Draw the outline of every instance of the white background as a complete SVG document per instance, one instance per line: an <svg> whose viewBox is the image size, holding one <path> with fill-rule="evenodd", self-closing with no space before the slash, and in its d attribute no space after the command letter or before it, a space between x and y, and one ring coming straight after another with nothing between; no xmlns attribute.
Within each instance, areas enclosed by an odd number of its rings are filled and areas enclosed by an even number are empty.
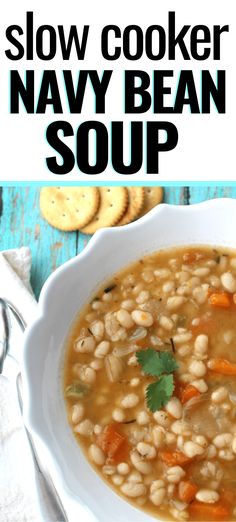
<svg viewBox="0 0 236 522"><path fill-rule="evenodd" d="M226 181L235 180L235 123L236 119L235 100L235 57L236 41L235 0L199 0L195 2L184 0L145 1L141 2L129 0L114 3L109 0L93 0L58 2L46 0L35 1L15 0L2 4L0 26L0 128L1 158L0 181L7 181L79 182L117 181L130 183L131 181L152 182L179 181ZM80 123L92 119L104 121L109 129L111 120L131 121L136 119L145 121L158 120L172 121L178 128L179 142L175 150L160 154L159 175L145 174L145 168L135 175L127 176L117 174L110 165L102 175L91 176L81 173L76 166L71 173L63 176L56 176L47 169L45 158L56 155L45 140L45 132L49 123L60 119L70 122L75 130ZM175 62L164 59L156 62L148 60L145 55L138 61L128 61L123 57L116 61L109 62L102 58L100 36L102 28L108 24L118 25L122 28L131 24L141 25L143 30L150 25L158 24L167 28L168 12L171 10L175 11L178 30L185 24L195 25L204 24L208 26L229 24L231 30L223 35L221 49L221 61L214 61L210 58L205 61L184 61L179 50ZM171 69L175 70L174 79L167 79L173 93L165 102L169 104L173 103L176 90L176 83L180 69L193 69L200 99L199 79L201 69L209 69L214 79L216 69L226 69L226 114L218 114L213 106L210 115L191 114L186 107L183 114L170 116L171 114L153 115L152 111L141 115L123 115L123 69L142 69L150 73L154 69ZM26 10L34 12L34 20L35 32L41 24L59 25L63 24L66 32L72 24L76 24L80 30L86 24L90 25L85 60L78 62L74 52L70 61L62 62L59 44L56 58L48 62L40 60L35 56L34 62L27 62L24 58L14 62L6 59L5 52L10 46L5 37L5 30L9 25L18 24L25 30ZM18 115L9 114L9 69L24 69L35 69L35 97L36 101L43 69L56 69L58 73L59 85L64 112L63 116L54 114L49 107L44 115L26 113L23 107ZM94 115L94 96L88 84L85 99L85 103L82 114L74 115L69 114L60 70L72 69L76 79L77 72L81 69L96 69L100 72L111 67L113 72L106 98L106 115ZM67 139L66 143L74 150L74 139ZM21 38L23 44L25 37L25 33Z"/></svg>

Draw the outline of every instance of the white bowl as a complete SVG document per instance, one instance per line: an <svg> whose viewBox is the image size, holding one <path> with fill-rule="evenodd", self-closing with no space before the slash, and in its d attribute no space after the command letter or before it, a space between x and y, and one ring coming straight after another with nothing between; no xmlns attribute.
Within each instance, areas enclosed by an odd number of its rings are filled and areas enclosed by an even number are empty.
<svg viewBox="0 0 236 522"><path fill-rule="evenodd" d="M70 520L110 522L147 522L155 519L125 501L103 482L89 464L77 443L68 424L62 389L62 377L65 340L74 318L80 309L102 283L123 267L146 254L171 246L195 244L204 244L236 247L235 223L236 219L236 200L226 199L218 199L191 206L173 206L164 204L157 207L141 219L125 227L103 229L96 233L82 253L63 265L50 276L44 286L40 297L37 320L26 332L23 360L24 404L25 417L29 429L36 434L40 443L44 446L53 479L67 510Z"/></svg>

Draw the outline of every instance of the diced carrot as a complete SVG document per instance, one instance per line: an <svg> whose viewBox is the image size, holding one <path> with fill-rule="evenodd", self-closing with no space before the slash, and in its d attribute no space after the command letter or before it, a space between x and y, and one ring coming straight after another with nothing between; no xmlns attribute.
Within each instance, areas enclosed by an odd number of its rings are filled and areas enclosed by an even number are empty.
<svg viewBox="0 0 236 522"><path fill-rule="evenodd" d="M226 359L220 358L214 358L216 359L211 359L208 364L209 369L214 372L217 373L224 375L230 375L235 376L236 374L236 364L232 363Z"/></svg>
<svg viewBox="0 0 236 522"><path fill-rule="evenodd" d="M224 503L220 501L213 504L210 504L199 502L195 500L189 505L189 513L191 518L198 521L223 521L227 520L230 514L230 511Z"/></svg>
<svg viewBox="0 0 236 522"><path fill-rule="evenodd" d="M205 255L201 253L197 252L186 252L183 256L183 262L186 264L191 264L200 260L204 259L205 257Z"/></svg>
<svg viewBox="0 0 236 522"><path fill-rule="evenodd" d="M235 502L235 492L234 490L224 489L222 491L221 489L220 496L221 500L223 500L227 505L232 506Z"/></svg>
<svg viewBox="0 0 236 522"><path fill-rule="evenodd" d="M167 466L174 466L178 465L183 466L188 464L192 462L192 458L190 458L183 454L182 452L178 451L162 451L158 454L160 458Z"/></svg>
<svg viewBox="0 0 236 522"><path fill-rule="evenodd" d="M179 484L178 492L179 496L179 499L183 502L189 503L193 501L198 490L198 487L193 483L189 481L181 481Z"/></svg>
<svg viewBox="0 0 236 522"><path fill-rule="evenodd" d="M200 391L197 388L190 384L189 384L181 390L183 391L181 392L180 393L180 399L182 403L183 404L184 404L190 400L197 397L201 395Z"/></svg>
<svg viewBox="0 0 236 522"><path fill-rule="evenodd" d="M115 424L110 424L105 427L102 433L98 435L97 440L98 445L103 451L108 458L114 461L118 462L123 460L124 456L127 452L128 443L126 437L119 432L119 423Z"/></svg>
<svg viewBox="0 0 236 522"><path fill-rule="evenodd" d="M231 304L231 295L226 292L213 292L215 293L210 293L209 298L209 304L212 306L220 308L230 308Z"/></svg>

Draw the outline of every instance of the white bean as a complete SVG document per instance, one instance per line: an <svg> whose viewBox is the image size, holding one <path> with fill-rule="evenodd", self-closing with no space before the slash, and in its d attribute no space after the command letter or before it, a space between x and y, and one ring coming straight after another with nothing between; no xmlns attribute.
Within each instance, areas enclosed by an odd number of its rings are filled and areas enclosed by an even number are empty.
<svg viewBox="0 0 236 522"><path fill-rule="evenodd" d="M165 440L165 433L164 428L157 426L152 429L152 437L154 445L157 449L161 448L164 444Z"/></svg>
<svg viewBox="0 0 236 522"><path fill-rule="evenodd" d="M74 347L75 351L82 353L89 353L93 352L96 344L95 341L94 337L90 336L88 336L75 341Z"/></svg>
<svg viewBox="0 0 236 522"><path fill-rule="evenodd" d="M99 466L103 466L105 462L105 456L102 450L95 444L91 444L88 451L90 457L93 462Z"/></svg>
<svg viewBox="0 0 236 522"><path fill-rule="evenodd" d="M186 302L186 301L185 297L181 296L172 296L167 299L166 308L171 311L177 310L182 305Z"/></svg>
<svg viewBox="0 0 236 522"><path fill-rule="evenodd" d="M128 497L132 498L136 498L141 496L145 494L146 492L146 488L144 484L140 483L139 483L126 482L122 484L121 489L122 493Z"/></svg>
<svg viewBox="0 0 236 522"><path fill-rule="evenodd" d="M128 481L134 483L138 483L142 482L143 478L140 472L135 470L136 471L132 471L128 477Z"/></svg>
<svg viewBox="0 0 236 522"><path fill-rule="evenodd" d="M145 410L141 410L143 411L138 412L137 417L137 423L140 425L147 425L149 423L150 419L149 415L148 414Z"/></svg>
<svg viewBox="0 0 236 522"><path fill-rule="evenodd" d="M96 372L93 368L89 367L83 366L80 371L80 377L82 381L88 384L92 384L95 382L96 378Z"/></svg>
<svg viewBox="0 0 236 522"><path fill-rule="evenodd" d="M208 347L208 336L204 334L201 334L197 336L194 343L194 353L199 356L203 356L207 353Z"/></svg>
<svg viewBox="0 0 236 522"><path fill-rule="evenodd" d="M127 299L127 300L122 301L121 306L121 308L126 310L131 311L135 308L135 301L131 299Z"/></svg>
<svg viewBox="0 0 236 522"><path fill-rule="evenodd" d="M210 271L211 270L207 267L202 267L195 269L193 272L194 275L198 277L204 277L208 275L209 275Z"/></svg>
<svg viewBox="0 0 236 522"><path fill-rule="evenodd" d="M166 492L165 488L158 488L160 489L155 489L150 495L150 497L149 497L151 501L155 506L159 506L163 503L165 496Z"/></svg>
<svg viewBox="0 0 236 522"><path fill-rule="evenodd" d="M163 277L163 279L169 277L171 275L171 271L169 269L163 268L159 268L161 269L157 269L154 271L154 275L158 278L162 279Z"/></svg>
<svg viewBox="0 0 236 522"><path fill-rule="evenodd" d="M212 393L211 398L213 402L218 403L222 402L223 401L227 398L228 394L228 390L224 387L222 386L218 388L213 392Z"/></svg>
<svg viewBox="0 0 236 522"><path fill-rule="evenodd" d="M190 332L185 332L183 333L179 333L174 335L173 337L173 341L177 344L183 344L189 342L192 338L192 333Z"/></svg>
<svg viewBox="0 0 236 522"><path fill-rule="evenodd" d="M154 412L153 416L156 422L161 426L165 428L167 428L169 427L171 423L170 419L168 415L165 411L161 410Z"/></svg>
<svg viewBox="0 0 236 522"><path fill-rule="evenodd" d="M126 475L130 472L130 468L128 464L126 462L122 462L117 465L117 470L120 475Z"/></svg>
<svg viewBox="0 0 236 522"><path fill-rule="evenodd" d="M174 424L171 425L171 429L176 435L180 435L189 436L191 433L188 423L182 420L178 420L172 423Z"/></svg>
<svg viewBox="0 0 236 522"><path fill-rule="evenodd" d="M174 289L174 281L168 281L164 283L162 287L163 292L166 293L172 292Z"/></svg>
<svg viewBox="0 0 236 522"><path fill-rule="evenodd" d="M143 292L142 290L136 299L136 301L138 304L142 304L144 303L148 300L150 296L150 292L148 291L143 290Z"/></svg>
<svg viewBox="0 0 236 522"><path fill-rule="evenodd" d="M227 461L231 461L235 459L235 456L233 452L229 449L220 449L219 452L219 458L221 458L223 460Z"/></svg>
<svg viewBox="0 0 236 522"><path fill-rule="evenodd" d="M98 320L91 324L89 328L95 338L98 342L101 341L104 335L104 333L105 329L104 324L101 320Z"/></svg>
<svg viewBox="0 0 236 522"><path fill-rule="evenodd" d="M202 379L197 379L199 380L195 380L191 382L192 386L194 386L200 393L204 393L208 390L208 386L204 380Z"/></svg>
<svg viewBox="0 0 236 522"><path fill-rule="evenodd" d="M123 483L124 479L124 477L118 474L114 474L113 476L112 474L112 479L111 479L113 483L117 486L119 486Z"/></svg>
<svg viewBox="0 0 236 522"><path fill-rule="evenodd" d="M78 403L72 406L71 415L71 419L73 424L75 424L79 423L82 419L83 418L85 409L83 404L82 403Z"/></svg>
<svg viewBox="0 0 236 522"><path fill-rule="evenodd" d="M121 326L122 326L127 329L131 328L134 324L134 322L130 314L127 310L123 309L121 309L117 312L116 316Z"/></svg>
<svg viewBox="0 0 236 522"><path fill-rule="evenodd" d="M104 474L109 475L109 476L114 474L116 470L115 466L110 465L107 465L103 466L102 470Z"/></svg>
<svg viewBox="0 0 236 522"><path fill-rule="evenodd" d="M100 370L103 366L103 361L99 360L93 360L95 361L91 361L90 366L92 368L96 371Z"/></svg>
<svg viewBox="0 0 236 522"><path fill-rule="evenodd" d="M205 303L205 302L207 298L207 290L201 287L195 287L193 290L192 294L194 299L196 300L199 305Z"/></svg>
<svg viewBox="0 0 236 522"><path fill-rule="evenodd" d="M178 483L185 475L186 474L184 470L179 466L175 466L170 468L169 468L166 473L167 478L168 482L174 483Z"/></svg>
<svg viewBox="0 0 236 522"><path fill-rule="evenodd" d="M194 360L190 363L189 368L190 373L197 377L203 377L206 373L207 371L206 366L202 361L198 360Z"/></svg>
<svg viewBox="0 0 236 522"><path fill-rule="evenodd" d="M155 447L151 445L144 442L139 442L137 445L137 449L139 453L140 454L147 459L150 460L154 459L156 456L156 451Z"/></svg>
<svg viewBox="0 0 236 522"><path fill-rule="evenodd" d="M97 358L101 358L105 357L108 353L110 349L110 342L108 341L101 341L97 346L94 352L94 354Z"/></svg>
<svg viewBox="0 0 236 522"><path fill-rule="evenodd" d="M89 437L93 432L94 425L89 419L85 419L77 425L75 426L74 431L79 434L84 436Z"/></svg>
<svg viewBox="0 0 236 522"><path fill-rule="evenodd" d="M121 405L122 407L127 409L128 408L132 408L136 406L139 402L139 398L138 395L134 394L135 393L131 393L127 395L121 400Z"/></svg>
<svg viewBox="0 0 236 522"><path fill-rule="evenodd" d="M112 418L117 422L123 422L125 419L125 414L123 410L119 408L115 408L112 413Z"/></svg>
<svg viewBox="0 0 236 522"><path fill-rule="evenodd" d="M152 314L149 312L144 311L140 310L133 310L131 314L133 320L136 324L141 326L148 327L152 326L153 322L154 322Z"/></svg>
<svg viewBox="0 0 236 522"><path fill-rule="evenodd" d="M225 447L230 445L232 441L233 436L229 433L224 433L217 435L213 440L213 444L218 448L225 448Z"/></svg>
<svg viewBox="0 0 236 522"><path fill-rule="evenodd" d="M173 417L177 419L180 419L182 416L182 405L179 399L175 397L172 397L168 402L165 408L166 408L166 411Z"/></svg>
<svg viewBox="0 0 236 522"><path fill-rule="evenodd" d="M166 316L162 315L159 319L159 323L161 327L168 331L172 330L174 326L172 319Z"/></svg>
<svg viewBox="0 0 236 522"><path fill-rule="evenodd" d="M142 456L140 455L138 451L134 450L130 455L131 461L135 468L141 473L147 475L150 473L151 473L152 467L150 463L151 462L144 461Z"/></svg>
<svg viewBox="0 0 236 522"><path fill-rule="evenodd" d="M221 275L221 282L224 288L225 289L229 292L232 293L236 292L236 281L235 277L230 273L232 272L226 272Z"/></svg>
<svg viewBox="0 0 236 522"><path fill-rule="evenodd" d="M234 437L232 441L232 449L235 454L236 452L236 437Z"/></svg>
<svg viewBox="0 0 236 522"><path fill-rule="evenodd" d="M186 456L190 458L192 458L198 455L202 455L203 454L205 450L198 444L191 441L186 441L183 446L183 451Z"/></svg>
<svg viewBox="0 0 236 522"><path fill-rule="evenodd" d="M165 483L164 480L160 479L152 481L151 485L150 486L150 491L152 494L155 490L160 489L165 487Z"/></svg>
<svg viewBox="0 0 236 522"><path fill-rule="evenodd" d="M219 494L215 491L208 489L200 489L196 494L196 498L199 502L210 503L214 503L218 501L220 497L219 498Z"/></svg>

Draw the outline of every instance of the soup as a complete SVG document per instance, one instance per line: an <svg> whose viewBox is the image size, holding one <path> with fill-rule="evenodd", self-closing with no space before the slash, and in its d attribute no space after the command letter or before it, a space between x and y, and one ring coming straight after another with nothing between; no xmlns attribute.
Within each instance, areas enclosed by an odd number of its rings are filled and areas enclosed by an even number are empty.
<svg viewBox="0 0 236 522"><path fill-rule="evenodd" d="M64 390L69 420L74 434L90 462L103 479L127 500L158 518L170 520L236 520L235 484L236 480L236 288L236 252L200 246L161 251L141 259L113 277L81 312L74 325L68 341L65 361Z"/></svg>

